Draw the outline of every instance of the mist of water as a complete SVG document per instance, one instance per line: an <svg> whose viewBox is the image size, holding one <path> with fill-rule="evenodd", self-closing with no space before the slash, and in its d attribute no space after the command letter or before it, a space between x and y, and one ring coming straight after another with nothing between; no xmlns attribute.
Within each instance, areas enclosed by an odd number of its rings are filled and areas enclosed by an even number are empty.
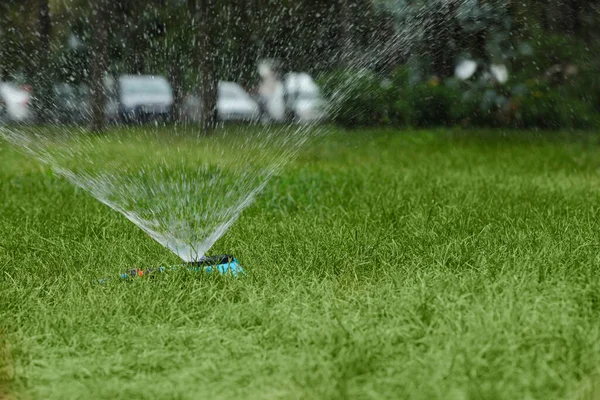
<svg viewBox="0 0 600 400"><path fill-rule="evenodd" d="M0 128L0 136L50 167L53 171L122 215L141 229L153 239L186 261L200 260L235 222L245 208L250 206L272 177L290 161L317 128L314 124L296 125L284 124L280 125L255 125L231 129L222 129L209 136L200 133L199 129L156 126L120 130L101 137L91 136L86 129L60 126L39 127L15 126ZM346 67L355 71L366 71L375 66L385 68L388 63L393 64L397 57L407 57L420 51L418 45L428 33L422 17L431 9L437 7L436 1L409 14L413 7L405 2L381 1L384 7L394 7L404 24L386 41L378 41L375 34L368 46L359 47L350 41L330 58L338 63L342 60ZM470 77L475 71L476 65L459 65L459 72ZM316 51L312 58L321 69L329 63ZM343 97L347 91L342 84L333 97ZM283 46L282 55L294 53L295 48ZM304 27L296 26L295 33L302 33ZM284 18L275 14L274 19ZM506 75L503 69L499 74Z"/></svg>
<svg viewBox="0 0 600 400"><path fill-rule="evenodd" d="M251 127L235 130L225 130L210 137L195 135L175 136L166 128L153 129L148 127L102 138L93 137L72 128L46 134L41 128L5 128L0 131L1 136L52 168L54 172L90 194L107 206L120 213L159 243L169 249L185 261L196 261L202 258L217 240L222 237L245 209L250 206L272 177L290 160L309 137L311 130L310 126L283 127Z"/></svg>

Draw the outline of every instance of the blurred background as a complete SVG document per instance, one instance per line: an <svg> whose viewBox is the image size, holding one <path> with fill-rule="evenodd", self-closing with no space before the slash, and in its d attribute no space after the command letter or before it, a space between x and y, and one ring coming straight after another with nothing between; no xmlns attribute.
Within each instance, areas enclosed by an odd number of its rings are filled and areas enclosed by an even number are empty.
<svg viewBox="0 0 600 400"><path fill-rule="evenodd" d="M158 121L169 123L187 122L209 130L221 122L300 123L331 122L347 127L406 127L441 126L579 129L599 127L600 89L598 74L600 63L600 6L596 0L335 0L95 0L1 0L0 5L0 118L4 123L81 124L99 132L109 124L125 124Z"/></svg>

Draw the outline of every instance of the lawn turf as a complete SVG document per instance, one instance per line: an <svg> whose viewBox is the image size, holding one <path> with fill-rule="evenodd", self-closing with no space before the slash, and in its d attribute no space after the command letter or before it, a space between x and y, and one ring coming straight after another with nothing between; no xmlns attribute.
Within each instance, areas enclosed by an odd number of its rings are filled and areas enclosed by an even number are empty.
<svg viewBox="0 0 600 400"><path fill-rule="evenodd" d="M249 275L240 279L179 272L152 279L96 285L95 278L115 275L127 268L177 262L176 258L119 215L49 171L48 167L19 154L8 144L0 143L0 357L0 390L22 399L292 399L400 398L423 399L584 399L600 395L600 146L597 135L441 131L425 132L333 132L306 145L295 162L287 166L214 248L213 253L232 252L242 261Z"/></svg>

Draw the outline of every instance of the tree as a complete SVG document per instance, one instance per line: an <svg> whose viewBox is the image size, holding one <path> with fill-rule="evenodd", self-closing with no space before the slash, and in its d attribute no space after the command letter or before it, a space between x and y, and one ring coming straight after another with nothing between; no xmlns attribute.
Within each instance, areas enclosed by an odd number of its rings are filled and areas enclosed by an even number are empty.
<svg viewBox="0 0 600 400"><path fill-rule="evenodd" d="M456 59L464 54L486 63L494 60L501 59L508 41L511 27L510 0L378 0L379 5L395 16L397 44L397 52L402 53L406 56L419 61L426 73L434 74L443 79L452 75Z"/></svg>
<svg viewBox="0 0 600 400"><path fill-rule="evenodd" d="M186 9L182 10L176 9L170 14L167 30L170 34L168 42L165 50L168 56L167 74L173 90L174 100L173 106L171 112L171 117L173 121L177 121L180 117L185 93L185 69L187 65L186 61L187 45L186 34L189 30L189 24L192 19Z"/></svg>
<svg viewBox="0 0 600 400"><path fill-rule="evenodd" d="M204 132L207 133L215 127L217 123L217 101L218 77L216 69L217 51L217 33L215 29L216 22L218 15L216 6L217 0L188 0L188 5L192 19L192 26L193 30L196 34L196 46L193 50L200 72L201 121Z"/></svg>
<svg viewBox="0 0 600 400"><path fill-rule="evenodd" d="M1 2L0 5L0 82L7 80L9 75L9 66L7 62L8 56L8 43L9 17L9 2Z"/></svg>
<svg viewBox="0 0 600 400"><path fill-rule="evenodd" d="M30 78L34 75L37 63L32 62L35 57L37 49L39 49L37 35L39 31L38 14L38 7L37 0L0 0L0 78L7 80L12 76L18 73L23 73Z"/></svg>
<svg viewBox="0 0 600 400"><path fill-rule="evenodd" d="M93 34L91 46L91 63L90 90L92 114L91 128L93 132L98 133L102 132L105 127L105 119L106 89L104 84L104 80L108 65L108 52L110 5L113 3L109 0L99 0L91 12L91 22Z"/></svg>
<svg viewBox="0 0 600 400"><path fill-rule="evenodd" d="M51 67L50 63L51 57L51 47L52 23L49 4L48 0L39 0L38 3L39 8L38 13L39 26L38 33L39 40L37 47L36 72L33 78L34 88L36 95L35 107L37 111L38 118L43 122L47 122L50 118L51 114L52 98L52 86Z"/></svg>

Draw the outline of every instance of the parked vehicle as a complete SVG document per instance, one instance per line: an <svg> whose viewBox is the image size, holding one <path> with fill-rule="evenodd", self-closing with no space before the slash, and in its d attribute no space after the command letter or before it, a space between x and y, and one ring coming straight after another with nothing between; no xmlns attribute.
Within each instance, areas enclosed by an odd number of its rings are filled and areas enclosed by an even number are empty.
<svg viewBox="0 0 600 400"><path fill-rule="evenodd" d="M117 86L115 91L118 116L122 122L143 122L151 120L169 120L171 117L171 111L174 100L172 89L167 79L161 76L141 75L123 75L118 78L117 82ZM107 113L110 120L110 111L111 107L109 99L109 104L107 104Z"/></svg>
<svg viewBox="0 0 600 400"><path fill-rule="evenodd" d="M260 114L259 106L241 86L232 82L219 82L218 89L218 95L217 108L219 119L223 121L245 121L250 122L259 120Z"/></svg>
<svg viewBox="0 0 600 400"><path fill-rule="evenodd" d="M326 103L322 98L318 87L312 78L307 73L289 73L284 77L285 99L285 107L290 118L299 122L313 122L322 120L326 118Z"/></svg>
<svg viewBox="0 0 600 400"><path fill-rule="evenodd" d="M88 87L84 85L76 86L64 83L53 85L53 104L52 117L56 122L63 123L82 123L86 121L90 118L91 112L89 98L89 91Z"/></svg>
<svg viewBox="0 0 600 400"><path fill-rule="evenodd" d="M11 122L17 122L21 123L32 122L34 119L34 114L31 105L31 98L30 89L27 87L20 87L12 83L6 82L0 82L0 95L6 106L7 120Z"/></svg>
<svg viewBox="0 0 600 400"><path fill-rule="evenodd" d="M254 122L259 120L260 116L259 106L241 86L233 82L219 82L217 94L217 111L219 120L223 121ZM199 96L191 95L185 98L183 110L183 119L197 122L201 120L201 102Z"/></svg>

